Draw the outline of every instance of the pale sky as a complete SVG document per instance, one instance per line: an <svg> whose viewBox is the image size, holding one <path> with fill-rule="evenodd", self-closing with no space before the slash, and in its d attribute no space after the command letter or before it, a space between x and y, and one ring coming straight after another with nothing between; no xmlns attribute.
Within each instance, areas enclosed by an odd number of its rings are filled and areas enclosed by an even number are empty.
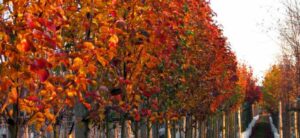
<svg viewBox="0 0 300 138"><path fill-rule="evenodd" d="M259 80L259 84L260 83L264 74L275 61L280 53L280 48L277 33L276 26L278 28L277 21L280 17L280 13L282 13L281 2L278 0L211 0L211 6L214 11L217 15L216 19L219 25L220 23L224 31L224 35L228 38L228 41L231 45L232 50L236 53L238 60L245 63L253 68L254 74Z"/></svg>

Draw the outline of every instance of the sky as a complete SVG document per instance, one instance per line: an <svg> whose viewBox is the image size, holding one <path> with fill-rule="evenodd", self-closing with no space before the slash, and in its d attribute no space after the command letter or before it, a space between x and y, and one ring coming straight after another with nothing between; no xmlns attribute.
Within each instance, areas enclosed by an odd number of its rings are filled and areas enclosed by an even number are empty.
<svg viewBox="0 0 300 138"><path fill-rule="evenodd" d="M258 80L259 85L262 82L265 72L269 69L272 64L274 64L280 53L280 46L278 40L278 32L276 28L278 28L278 24L277 22L282 12L281 3L279 0L211 0L211 7L216 14L217 15L215 19L219 25L220 24L223 29L224 36L227 37L233 51L235 52L239 62L244 63L252 67L254 75Z"/></svg>

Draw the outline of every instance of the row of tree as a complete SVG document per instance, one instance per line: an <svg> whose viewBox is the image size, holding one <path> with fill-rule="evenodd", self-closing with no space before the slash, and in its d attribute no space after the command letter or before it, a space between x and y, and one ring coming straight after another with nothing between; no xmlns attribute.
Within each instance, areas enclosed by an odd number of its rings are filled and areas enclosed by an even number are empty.
<svg viewBox="0 0 300 138"><path fill-rule="evenodd" d="M279 59L277 64L273 65L266 74L264 79L263 86L263 97L264 101L263 104L265 108L269 110L272 114L273 118L276 118L277 122L275 122L279 131L280 137L294 137L298 138L300 130L299 129L300 124L299 121L299 98L300 90L299 92L300 80L300 38L300 5L299 1L295 0L289 0L284 2L283 1L284 17L279 24L278 30L279 38L282 49L282 55Z"/></svg>
<svg viewBox="0 0 300 138"><path fill-rule="evenodd" d="M127 131L132 125L134 136L138 137L139 128L145 127L143 134L150 136L149 132L153 127L164 123L166 128L170 127L171 122L177 122L186 116L186 135L191 135L188 130L193 127L192 120L203 120L216 113L236 110L245 99L251 104L258 99L260 94L250 71L246 66L237 67L236 57L229 47L221 30L212 19L214 15L207 1L203 0L175 0L167 1L147 0L56 0L51 2L44 0L35 1L25 0L15 0L9 1L3 0L0 4L0 51L1 55L0 74L0 113L8 125L11 137L18 137L25 132L27 126L32 126L39 135L46 135L49 131L57 137L61 126L62 117L71 116L70 135L75 128L81 133L75 133L79 137L87 137L90 125L96 126L105 131L106 137L110 136L109 130L113 121L121 125L121 137L128 137Z"/></svg>

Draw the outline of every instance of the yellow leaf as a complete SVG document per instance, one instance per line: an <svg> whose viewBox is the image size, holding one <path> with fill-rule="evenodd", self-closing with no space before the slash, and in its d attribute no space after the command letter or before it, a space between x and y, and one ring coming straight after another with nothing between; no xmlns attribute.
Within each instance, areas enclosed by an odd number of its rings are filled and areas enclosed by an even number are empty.
<svg viewBox="0 0 300 138"><path fill-rule="evenodd" d="M101 120L104 120L105 118L105 116L102 112L99 116L100 121Z"/></svg>
<svg viewBox="0 0 300 138"><path fill-rule="evenodd" d="M117 34L116 36L115 34L111 36L109 40L109 42L117 44L119 40L117 36Z"/></svg>
<svg viewBox="0 0 300 138"><path fill-rule="evenodd" d="M74 97L76 95L76 91L72 90L68 90L67 92L67 96L70 97Z"/></svg>
<svg viewBox="0 0 300 138"><path fill-rule="evenodd" d="M21 18L23 17L23 14L21 13L20 12L17 16Z"/></svg>
<svg viewBox="0 0 300 138"><path fill-rule="evenodd" d="M85 75L87 71L87 69L83 67L82 66L79 70L79 74L81 75Z"/></svg>
<svg viewBox="0 0 300 138"><path fill-rule="evenodd" d="M84 64L82 59L78 57L76 57L73 62L73 67L76 68L80 67Z"/></svg>
<svg viewBox="0 0 300 138"><path fill-rule="evenodd" d="M126 103L123 101L119 101L119 105L121 106Z"/></svg>
<svg viewBox="0 0 300 138"><path fill-rule="evenodd" d="M135 95L135 97L134 97L137 102L140 102L141 100L141 99L140 95Z"/></svg>
<svg viewBox="0 0 300 138"><path fill-rule="evenodd" d="M42 126L40 123L36 123L35 127L36 131L37 129L39 132Z"/></svg>
<svg viewBox="0 0 300 138"><path fill-rule="evenodd" d="M45 90L41 90L40 93L41 96L45 96L47 93L47 91Z"/></svg>

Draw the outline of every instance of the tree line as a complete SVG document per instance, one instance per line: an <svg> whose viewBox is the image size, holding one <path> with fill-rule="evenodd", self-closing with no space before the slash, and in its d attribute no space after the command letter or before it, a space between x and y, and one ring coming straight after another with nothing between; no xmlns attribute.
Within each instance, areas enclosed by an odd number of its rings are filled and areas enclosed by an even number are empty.
<svg viewBox="0 0 300 138"><path fill-rule="evenodd" d="M131 132L136 137L159 137L159 126L164 125L166 138L176 135L175 127L187 137L195 136L193 129L197 127L193 122L206 120L214 115L227 113L238 110L244 102L251 104L260 99L261 94L251 70L246 66L238 63L219 25L212 19L215 15L207 0L174 0L168 1L146 0L56 0L51 2L44 0L35 1L27 0L9 1L3 0L0 6L0 52L1 56L0 73L0 114L7 124L10 136L14 138L19 137L27 133L29 127L33 129L37 135L59 137L61 132L63 119L67 117L70 121L67 135L72 135L75 129L76 137L87 137L92 127L107 137L120 134L122 138L129 137ZM110 132L120 125L120 132Z"/></svg>

